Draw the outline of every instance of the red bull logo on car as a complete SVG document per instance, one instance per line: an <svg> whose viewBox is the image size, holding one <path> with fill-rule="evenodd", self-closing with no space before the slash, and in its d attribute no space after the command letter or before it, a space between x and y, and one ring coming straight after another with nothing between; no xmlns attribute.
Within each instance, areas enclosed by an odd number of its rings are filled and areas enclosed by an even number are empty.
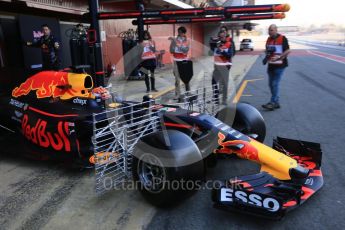
<svg viewBox="0 0 345 230"><path fill-rule="evenodd" d="M49 125L49 122L43 119L38 119L33 126L29 121L29 115L25 114L22 121L22 131L24 135L27 139L33 143L45 148L51 148L57 151L63 150L67 152L71 152L71 144L69 138L70 133L68 127L68 122L64 121L59 121L57 124L56 130L50 130L52 125Z"/></svg>
<svg viewBox="0 0 345 230"><path fill-rule="evenodd" d="M59 97L64 100L69 99L75 97L92 97L90 92L93 87L93 81L91 77L87 74L70 73L66 72L58 71L44 71L34 75L21 84L12 91L12 96L16 98L22 96L28 95L32 91L36 91L36 98Z"/></svg>
<svg viewBox="0 0 345 230"><path fill-rule="evenodd" d="M245 159L256 161L258 162L259 160L258 154L259 154L257 149L252 145L249 142L241 140L234 140L224 141L226 137L223 133L218 133L218 144L222 147L214 152L219 153L230 154L234 153L239 157Z"/></svg>
<svg viewBox="0 0 345 230"><path fill-rule="evenodd" d="M12 92L12 96L17 98L18 97L29 94L31 91L36 90L36 94L37 98L58 97L64 94L64 90L56 86L62 86L68 84L68 73L64 72L45 71L37 74L29 78L23 83L18 87L15 88Z"/></svg>

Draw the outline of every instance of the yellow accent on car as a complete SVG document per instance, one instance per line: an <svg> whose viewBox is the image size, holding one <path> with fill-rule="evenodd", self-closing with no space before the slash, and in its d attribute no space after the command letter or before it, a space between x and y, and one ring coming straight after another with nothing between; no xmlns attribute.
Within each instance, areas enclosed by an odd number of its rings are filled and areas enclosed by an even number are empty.
<svg viewBox="0 0 345 230"><path fill-rule="evenodd" d="M259 162L261 165L261 170L259 171L264 171L270 174L276 178L282 180L290 180L291 178L289 174L289 170L298 166L298 164L296 160L286 155L267 146L257 141L253 140L249 141L258 151Z"/></svg>
<svg viewBox="0 0 345 230"><path fill-rule="evenodd" d="M91 93L91 91L93 87L93 80L91 76L87 74L73 73L68 73L68 83L65 87L69 88L68 89L60 98L60 99L65 100L70 99L75 97L90 98L94 98L94 97Z"/></svg>

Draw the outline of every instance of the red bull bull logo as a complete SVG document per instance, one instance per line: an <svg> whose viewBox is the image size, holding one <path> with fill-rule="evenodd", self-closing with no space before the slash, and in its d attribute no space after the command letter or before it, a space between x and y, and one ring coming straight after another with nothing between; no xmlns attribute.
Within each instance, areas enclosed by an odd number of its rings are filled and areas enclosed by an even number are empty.
<svg viewBox="0 0 345 230"><path fill-rule="evenodd" d="M29 78L23 83L18 87L15 88L12 92L12 96L17 98L18 97L29 94L31 91L36 90L36 94L37 98L58 97L64 94L66 90L56 87L61 86L68 85L68 73L64 72L45 71L37 74Z"/></svg>
<svg viewBox="0 0 345 230"><path fill-rule="evenodd" d="M28 95L32 91L36 91L36 98L59 97L63 100L69 99L75 97L91 97L90 91L93 87L93 81L91 77L87 74L70 73L66 72L48 71L44 71L39 73L38 73L28 79L18 87L15 88L12 92L12 96L16 98L21 96Z"/></svg>
<svg viewBox="0 0 345 230"><path fill-rule="evenodd" d="M219 132L218 135L218 144L222 147L214 152L217 152L215 153L231 154L235 153L238 157L254 161L259 161L258 152L258 150L248 142L246 141L240 140L236 140L224 141L226 136L223 134Z"/></svg>

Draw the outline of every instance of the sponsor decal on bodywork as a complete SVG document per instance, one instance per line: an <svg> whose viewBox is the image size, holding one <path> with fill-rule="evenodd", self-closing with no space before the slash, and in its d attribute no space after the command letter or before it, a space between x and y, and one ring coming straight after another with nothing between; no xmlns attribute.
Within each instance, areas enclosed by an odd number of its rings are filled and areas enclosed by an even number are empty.
<svg viewBox="0 0 345 230"><path fill-rule="evenodd" d="M84 74L71 73L59 71L60 72L52 71L42 71L30 77L24 82L17 87L12 90L12 96L16 98L27 95L32 91L36 91L36 96L38 99L43 98L53 97L54 98L58 97L63 100L68 99L75 97L92 97L92 93L89 91L93 88L93 84L91 76Z"/></svg>
<svg viewBox="0 0 345 230"><path fill-rule="evenodd" d="M258 162L259 160L259 153L257 149L252 145L249 142L241 140L231 140L225 141L226 136L223 133L219 132L218 135L218 143L221 148L216 150L215 149L215 153L231 154L234 153L239 157L245 159L256 161Z"/></svg>
<svg viewBox="0 0 345 230"><path fill-rule="evenodd" d="M120 156L120 154L116 152L98 152L89 158L89 162L93 164L104 164L109 163L116 162Z"/></svg>
<svg viewBox="0 0 345 230"><path fill-rule="evenodd" d="M86 105L87 104L87 100L85 99L75 98L74 100L73 98L73 103L82 105Z"/></svg>
<svg viewBox="0 0 345 230"><path fill-rule="evenodd" d="M264 196L260 194L245 191L241 190L236 190L229 188L222 188L220 194L220 201L223 202L238 203L242 203L259 207L271 212L276 212L280 210L281 208L281 203L276 199L272 197Z"/></svg>
<svg viewBox="0 0 345 230"><path fill-rule="evenodd" d="M37 98L56 97L61 96L65 91L56 86L68 84L68 73L64 72L55 72L55 74L50 74L50 72L41 72L29 78L18 87L15 88L12 92L12 97L18 97L29 94L31 91L36 90L36 94Z"/></svg>
<svg viewBox="0 0 345 230"><path fill-rule="evenodd" d="M190 116L199 116L200 114L201 113L193 112L195 113L191 113Z"/></svg>
<svg viewBox="0 0 345 230"><path fill-rule="evenodd" d="M56 129L52 130L52 125L47 120L41 119L36 120L35 125L30 125L31 120L30 120L28 114L24 114L22 121L22 131L24 135L27 139L33 143L38 145L44 148L51 148L57 151L63 150L67 152L71 152L71 145L70 141L68 137L69 135L69 122L63 121L59 121L56 125Z"/></svg>
<svg viewBox="0 0 345 230"><path fill-rule="evenodd" d="M16 116L16 117L21 118L23 115L23 113L19 111L15 110L14 112Z"/></svg>
<svg viewBox="0 0 345 230"><path fill-rule="evenodd" d="M19 101L12 98L11 97L10 102L9 104L21 109L24 107L25 103Z"/></svg>

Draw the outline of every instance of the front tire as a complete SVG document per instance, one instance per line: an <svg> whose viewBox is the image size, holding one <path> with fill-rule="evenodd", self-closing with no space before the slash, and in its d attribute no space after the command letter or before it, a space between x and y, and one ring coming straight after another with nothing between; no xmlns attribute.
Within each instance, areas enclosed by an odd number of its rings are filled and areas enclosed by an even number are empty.
<svg viewBox="0 0 345 230"><path fill-rule="evenodd" d="M138 189L146 200L150 203L156 206L165 206L170 205L183 198L185 194L198 188L204 179L204 164L201 153L192 139L184 133L174 130L167 130L150 134L145 137L137 144L133 154L132 167L133 178L136 182Z"/></svg>
<svg viewBox="0 0 345 230"><path fill-rule="evenodd" d="M264 141L266 134L266 129L265 122L262 116L258 110L254 107L248 104L244 103L237 103L236 108L228 106L219 111L216 116L217 118L238 131L255 139L260 142Z"/></svg>

